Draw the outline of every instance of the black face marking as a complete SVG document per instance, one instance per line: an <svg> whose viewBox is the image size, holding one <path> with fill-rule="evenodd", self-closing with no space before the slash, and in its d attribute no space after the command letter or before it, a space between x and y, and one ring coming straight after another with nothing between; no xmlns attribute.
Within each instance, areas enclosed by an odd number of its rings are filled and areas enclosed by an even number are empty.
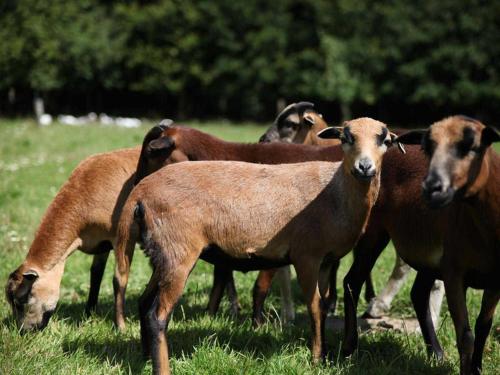
<svg viewBox="0 0 500 375"><path fill-rule="evenodd" d="M27 304L29 296L31 292L33 284L39 276L35 271L30 271L24 274L23 273L23 278L19 286L14 295L14 300L20 304Z"/></svg>
<svg viewBox="0 0 500 375"><path fill-rule="evenodd" d="M347 143L348 144L353 145L355 141L354 137L350 131L349 125L343 128L343 134L340 139L342 143L343 144Z"/></svg>
<svg viewBox="0 0 500 375"><path fill-rule="evenodd" d="M434 140L431 139L430 135L430 131L427 131L424 135L422 139L421 147L424 152L427 156L431 156L433 153L435 149L436 144Z"/></svg>
<svg viewBox="0 0 500 375"><path fill-rule="evenodd" d="M278 127L276 123L273 123L265 133L260 137L259 142L260 143L269 143L278 140L280 136L279 137Z"/></svg>
<svg viewBox="0 0 500 375"><path fill-rule="evenodd" d="M287 106L277 117L275 120L275 124L278 124L278 126L289 116L293 113L297 111L296 106L296 104L292 104L288 106Z"/></svg>
<svg viewBox="0 0 500 375"><path fill-rule="evenodd" d="M297 126L297 124L293 121L289 119L287 119L283 122L282 127L282 128L293 129L295 129Z"/></svg>
<svg viewBox="0 0 500 375"><path fill-rule="evenodd" d="M387 136L388 130L385 128L382 129L382 134L377 135L377 137L376 141L378 146L380 146L385 143L385 141Z"/></svg>
<svg viewBox="0 0 500 375"><path fill-rule="evenodd" d="M12 289L11 282L10 280L9 283L6 289L6 297L7 301L12 305L10 306L14 306L14 293ZM12 278L12 275L9 277Z"/></svg>
<svg viewBox="0 0 500 375"><path fill-rule="evenodd" d="M465 127L463 130L463 136L462 140L457 143L456 146L456 153L459 158L462 158L466 156L472 149L472 147L474 143L475 137L475 133L473 129L469 127Z"/></svg>

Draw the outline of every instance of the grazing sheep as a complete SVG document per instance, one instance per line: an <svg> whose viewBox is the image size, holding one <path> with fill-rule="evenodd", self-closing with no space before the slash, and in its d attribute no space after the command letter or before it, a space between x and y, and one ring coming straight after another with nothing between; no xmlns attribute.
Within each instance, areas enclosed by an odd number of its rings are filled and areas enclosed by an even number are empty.
<svg viewBox="0 0 500 375"><path fill-rule="evenodd" d="M22 330L41 329L46 326L58 302L60 285L66 259L77 249L94 256L91 271L90 289L86 309L87 314L96 307L101 282L109 252L114 247L116 227L123 205L133 186L134 175L140 152L140 148L131 148L92 156L81 162L75 169L49 206L38 228L25 260L9 277L6 288L7 299L11 305L17 322Z"/></svg>
<svg viewBox="0 0 500 375"><path fill-rule="evenodd" d="M437 254L429 253L427 259L435 259L433 266L422 270L431 278L443 278L449 309L455 326L458 350L460 355L460 374L481 374L482 358L485 343L492 325L492 321L500 295L500 279L498 275L500 268L500 156L489 146L494 142L500 142L500 134L476 120L462 116L454 116L435 123L427 131L413 131L398 137L402 142L422 145L423 150L430 159L430 166L423 183L423 194L430 207L437 209L446 218L443 240L443 250ZM484 290L481 309L475 325L475 339L469 324L466 297L466 291L468 287ZM413 266L422 263L422 260L408 258L408 263Z"/></svg>
<svg viewBox="0 0 500 375"><path fill-rule="evenodd" d="M154 373L166 374L170 372L165 331L172 309L181 295L187 278L196 261L205 250L215 247L235 259L260 259L264 261L294 264L313 325L312 356L316 361L324 354L325 345L323 335L325 312L320 303L320 292L323 297L327 287L318 278L324 257L339 258L348 253L363 231L379 191L382 156L392 142L392 136L383 123L367 118L348 121L343 128L328 128L321 133L323 137L342 139L345 155L342 163L315 162L287 165L260 165L237 162L199 162L175 164L162 169L141 181L132 192L124 207L118 230L118 245L116 249L117 273L126 272L136 240L140 238L146 255L150 257L154 273L140 300L141 336L144 352L152 355Z"/></svg>

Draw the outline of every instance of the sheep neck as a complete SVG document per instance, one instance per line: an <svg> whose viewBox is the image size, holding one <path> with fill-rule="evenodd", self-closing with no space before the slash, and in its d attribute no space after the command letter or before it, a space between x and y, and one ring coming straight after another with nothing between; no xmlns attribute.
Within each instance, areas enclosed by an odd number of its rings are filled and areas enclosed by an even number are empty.
<svg viewBox="0 0 500 375"><path fill-rule="evenodd" d="M39 267L46 271L50 270L55 266L65 262L66 258L77 248L82 244L78 237L80 229L81 216L74 198L69 200L69 189L66 184L54 199L47 210L37 231L34 239L31 245L24 264ZM62 215L60 214L68 211L72 211L71 215L66 214Z"/></svg>
<svg viewBox="0 0 500 375"><path fill-rule="evenodd" d="M347 240L353 245L364 231L366 227L372 209L377 199L380 188L380 169L370 181L364 182L360 181L353 176L343 162L341 166L334 176L332 188L332 194L337 195L333 198L338 201L344 216L336 223L348 223L349 229L348 233L352 233L354 237Z"/></svg>
<svg viewBox="0 0 500 375"><path fill-rule="evenodd" d="M490 149L486 153L482 162L481 171L478 177L482 180L480 187L476 187L477 191L475 195L458 204L465 209L469 209L471 216L474 217L477 227L481 229L488 228L492 234L494 231L497 239L500 240L500 217L498 209L500 206L500 156Z"/></svg>

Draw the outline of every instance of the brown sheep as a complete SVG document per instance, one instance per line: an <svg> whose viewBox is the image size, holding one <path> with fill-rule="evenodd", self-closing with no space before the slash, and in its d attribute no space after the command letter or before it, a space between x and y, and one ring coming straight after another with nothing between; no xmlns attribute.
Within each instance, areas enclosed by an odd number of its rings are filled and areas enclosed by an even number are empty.
<svg viewBox="0 0 500 375"><path fill-rule="evenodd" d="M99 289L109 252L114 246L117 223L124 203L133 186L133 180L141 148L131 148L92 156L81 162L75 169L49 206L38 228L25 260L9 277L6 288L7 299L11 305L17 322L22 330L41 329L46 326L58 302L60 285L66 259L77 249L94 256L91 271L91 284L86 309L87 313L94 309L97 303Z"/></svg>
<svg viewBox="0 0 500 375"><path fill-rule="evenodd" d="M56 306L59 296L60 284L66 259L74 250L78 249L95 256L91 267L90 290L85 310L88 315L97 305L99 290L109 253L114 246L117 222L123 205L136 180L135 173L139 159L140 147L94 155L84 160L75 169L49 206L36 233L25 260L9 277L6 287L7 299L11 305L17 322L22 330L41 329L45 327Z"/></svg>
<svg viewBox="0 0 500 375"><path fill-rule="evenodd" d="M430 206L439 210L446 219L446 223L444 227L443 250L434 256L441 260L432 267L428 267L422 271L435 278L443 278L449 309L455 326L458 350L460 355L460 374L481 374L484 346L490 330L496 306L500 298L500 279L498 275L500 268L500 156L489 146L494 142L500 142L500 134L476 120L462 116L454 116L435 123L425 131L413 131L398 137L404 143L422 144L423 150L430 159L430 166L423 183L423 195ZM466 291L468 287L484 289L481 310L475 325L475 339L469 324L466 300ZM405 258L411 266L420 264L415 259Z"/></svg>
<svg viewBox="0 0 500 375"><path fill-rule="evenodd" d="M301 105L305 111L301 122L298 117L290 117L285 120L274 123L260 139L269 142L281 142L328 146L336 144L337 140L330 140L320 139L316 134L327 126L320 115L313 111L313 104L305 102ZM381 317L389 312L392 301L410 274L411 267L402 260L396 253L396 260L391 274L384 289L376 296L370 275L367 279L365 285L365 299L369 304L363 316L371 318ZM255 310L262 311L265 298L269 291L274 273L272 269L260 272L256 284L257 296L254 300ZM434 325L438 323L442 300L444 295L444 286L442 281L436 281L431 293L430 305L432 318ZM331 309L334 310L337 297L336 290L338 264L334 264L332 269L331 282ZM405 131L400 129L392 129L397 135ZM354 254L356 258L357 252L355 248ZM291 305L291 301L286 303Z"/></svg>
<svg viewBox="0 0 500 375"><path fill-rule="evenodd" d="M343 128L328 128L322 132L322 136L342 139L345 156L342 163L313 162L290 165L260 165L236 162L199 162L175 164L162 169L141 181L132 192L124 207L118 230L118 245L116 250L117 272L128 272L128 265L136 240L140 238L146 254L151 260L153 275L140 301L141 335L143 350L152 355L154 373L166 374L170 372L165 331L171 311L181 295L187 278L196 261L205 250L214 247L234 258L261 258L272 263L279 262L291 263L295 267L311 318L313 335L311 351L314 360L318 360L325 352L325 344L323 335L325 312L320 303L320 292L323 297L326 287L318 278L323 260L328 253L330 258L340 258L349 252L363 231L379 191L382 156L392 142L392 137L383 123L367 118L348 121Z"/></svg>

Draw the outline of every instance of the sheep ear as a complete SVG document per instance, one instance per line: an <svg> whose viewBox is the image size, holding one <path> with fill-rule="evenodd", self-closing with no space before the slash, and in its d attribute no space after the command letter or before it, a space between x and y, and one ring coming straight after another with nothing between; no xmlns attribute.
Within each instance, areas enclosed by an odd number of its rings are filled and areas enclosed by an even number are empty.
<svg viewBox="0 0 500 375"><path fill-rule="evenodd" d="M162 138L155 139L148 143L148 149L151 153L155 153L162 152L171 148L175 145L174 140L170 137L160 137Z"/></svg>
<svg viewBox="0 0 500 375"><path fill-rule="evenodd" d="M498 142L500 142L500 134L494 129L491 127L487 126L482 130L481 137L481 144L487 147L493 143Z"/></svg>
<svg viewBox="0 0 500 375"><path fill-rule="evenodd" d="M290 115L294 113L301 115L307 110L313 109L314 105L313 103L307 102L300 102L296 103L293 103L289 105L279 113L275 120L274 124L279 124L283 121Z"/></svg>
<svg viewBox="0 0 500 375"><path fill-rule="evenodd" d="M277 116L274 122L275 125L279 124L284 121L286 117L287 117L296 110L295 107L296 103L292 103L283 109Z"/></svg>
<svg viewBox="0 0 500 375"><path fill-rule="evenodd" d="M23 278L20 284L15 293L15 296L17 300L22 300L26 298L28 298L27 297L31 291L33 284L38 278L39 276L37 272L33 270L30 270L24 273L23 274Z"/></svg>
<svg viewBox="0 0 500 375"><path fill-rule="evenodd" d="M393 141L403 144L412 145L420 145L422 141L423 136L426 134L427 130L413 130L402 134L402 135L397 136Z"/></svg>
<svg viewBox="0 0 500 375"><path fill-rule="evenodd" d="M312 127L315 123L314 117L310 114L305 114L303 117L304 122Z"/></svg>
<svg viewBox="0 0 500 375"><path fill-rule="evenodd" d="M343 132L343 128L341 127L328 127L317 133L317 137L324 139L338 139L342 136Z"/></svg>
<svg viewBox="0 0 500 375"><path fill-rule="evenodd" d="M38 273L34 270L30 270L24 273L23 274L23 279L29 280L29 281L33 282L39 277Z"/></svg>
<svg viewBox="0 0 500 375"><path fill-rule="evenodd" d="M161 136L162 133L165 129L162 125L158 124L150 129L146 135L145 134L144 140L148 140L155 139Z"/></svg>
<svg viewBox="0 0 500 375"><path fill-rule="evenodd" d="M406 154L406 151L402 143L398 142L397 139L398 138L397 134L393 133L394 132L389 132L389 133L391 140L392 144L396 143L399 150L402 154Z"/></svg>

